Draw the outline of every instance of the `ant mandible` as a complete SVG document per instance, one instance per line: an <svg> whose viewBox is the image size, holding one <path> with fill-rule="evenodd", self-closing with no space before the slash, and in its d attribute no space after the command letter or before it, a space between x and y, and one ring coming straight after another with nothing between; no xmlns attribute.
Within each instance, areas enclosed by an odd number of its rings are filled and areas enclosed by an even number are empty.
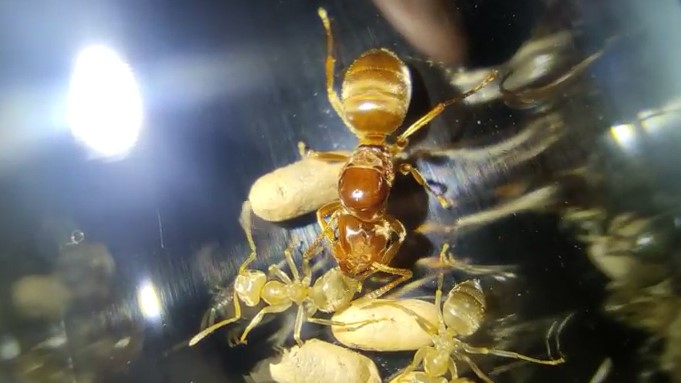
<svg viewBox="0 0 681 383"><path fill-rule="evenodd" d="M332 244L332 252L344 274L360 281L377 272L392 274L397 278L369 294L365 298L378 298L399 284L411 278L411 270L389 266L405 238L406 231L401 221L386 213L386 203L392 187L395 175L395 155L405 149L411 136L444 111L446 107L462 100L478 91L496 78L497 72L493 71L477 86L457 97L440 103L406 129L393 143L388 143L388 137L402 125L410 103L412 83L407 65L394 53L384 48L368 50L356 59L345 72L340 98L334 88L334 70L333 39L329 19L325 9L319 8L318 13L324 26L327 44L327 54L325 63L326 85L329 101L346 126L358 137L359 143L352 153L309 151L306 155L328 161L347 161L339 175L338 189L339 199L321 207L317 212L317 220L327 238ZM435 195L442 206L446 208L450 206L450 202L431 188L421 173L409 163L401 163L396 166L399 173L411 176L429 192Z"/></svg>

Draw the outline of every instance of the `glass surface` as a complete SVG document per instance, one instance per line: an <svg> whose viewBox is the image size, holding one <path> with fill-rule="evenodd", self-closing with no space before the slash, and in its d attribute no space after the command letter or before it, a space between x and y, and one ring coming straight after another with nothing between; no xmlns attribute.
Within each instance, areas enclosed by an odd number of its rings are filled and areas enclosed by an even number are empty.
<svg viewBox="0 0 681 383"><path fill-rule="evenodd" d="M231 316L234 279L250 250L238 219L252 184L261 176L300 159L298 141L318 151L353 150L358 140L331 108L325 87L325 34L316 9L326 8L335 40L337 90L347 67L365 50L382 47L392 50L409 66L413 91L405 127L436 105L474 87L496 68L496 80L465 100L450 106L414 137L399 159L417 165L434 191L455 202L446 210L409 176L397 174L387 211L403 222L408 234L392 266L410 268L422 284L412 291L394 290L432 303L442 243L460 265L477 265L482 274L447 267L444 295L458 282L479 279L488 305L481 328L465 342L547 359L546 337L555 356L565 355L565 364L546 366L495 356L470 356L494 382L681 382L681 309L679 305L679 164L681 141L680 5L676 0L460 1L215 1L207 2L82 1L0 2L0 382L267 382L270 360L296 344L291 335L296 309L270 315L249 335L247 345L233 345L257 310L244 307L244 319L215 332L191 348L187 344L204 322ZM278 223L252 218L258 260L250 266L267 272L268 265L280 263L293 237L309 245L320 231L313 213ZM400 352L367 352L385 381L411 362L415 350ZM326 326L305 323L302 336L336 342ZM460 376L482 382L459 352L456 364ZM336 264L328 250L314 263L321 271ZM323 185L289 182L308 197ZM363 293L387 282L384 275L368 281ZM309 369L317 369L331 357L321 353ZM378 340L407 335L377 333Z"/></svg>

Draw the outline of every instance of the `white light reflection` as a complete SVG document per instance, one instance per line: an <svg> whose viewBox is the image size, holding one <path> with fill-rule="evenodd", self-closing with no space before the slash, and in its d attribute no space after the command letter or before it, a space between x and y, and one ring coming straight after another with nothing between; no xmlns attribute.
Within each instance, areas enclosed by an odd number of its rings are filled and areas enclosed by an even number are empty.
<svg viewBox="0 0 681 383"><path fill-rule="evenodd" d="M21 346L17 339L13 337L9 336L0 337L0 361L7 361L13 359L17 357L21 354Z"/></svg>
<svg viewBox="0 0 681 383"><path fill-rule="evenodd" d="M147 320L156 320L160 318L162 313L162 307L160 297L156 288L151 281L145 281L138 287L137 298L139 307L142 314Z"/></svg>
<svg viewBox="0 0 681 383"><path fill-rule="evenodd" d="M67 120L73 135L98 155L107 157L124 155L133 147L138 138L143 119L143 109L141 95L130 66L112 49L101 45L93 45L85 48L78 54L70 81L67 103Z"/></svg>
<svg viewBox="0 0 681 383"><path fill-rule="evenodd" d="M637 117L639 118L640 124L644 131L648 134L654 136L661 134L666 131L670 131L676 128L681 121L681 106L677 105L668 105L657 110L646 110L639 113Z"/></svg>
<svg viewBox="0 0 681 383"><path fill-rule="evenodd" d="M621 124L619 125L615 125L610 128L610 132L616 143L626 150L630 150L634 148L636 139L636 127L631 124Z"/></svg>

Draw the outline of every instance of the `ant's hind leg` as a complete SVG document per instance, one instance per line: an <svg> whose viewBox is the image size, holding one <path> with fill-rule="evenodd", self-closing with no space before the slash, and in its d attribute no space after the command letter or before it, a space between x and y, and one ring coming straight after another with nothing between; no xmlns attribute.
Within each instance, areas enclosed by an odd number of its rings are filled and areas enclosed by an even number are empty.
<svg viewBox="0 0 681 383"><path fill-rule="evenodd" d="M475 347L461 342L464 350L468 353L474 354L478 354L493 355L507 358L523 360L529 362L538 364L549 365L553 366L561 364L565 362L565 358L561 356L560 358L554 359L541 359L530 357L525 355L510 351L501 350L493 349L482 347Z"/></svg>
<svg viewBox="0 0 681 383"><path fill-rule="evenodd" d="M397 137L395 145L398 150L404 149L408 144L408 138L425 126L436 117L442 113L448 106L455 104L474 94L494 80L498 75L498 71L492 70L486 77L486 78L473 88L462 94L456 97L438 104L434 107L425 115L419 119L406 129L401 135Z"/></svg>
<svg viewBox="0 0 681 383"><path fill-rule="evenodd" d="M399 166L399 172L404 175L411 175L418 184L422 186L425 190L435 196L443 208L448 208L453 206L453 202L447 199L446 197L432 189L421 172L412 165L408 163L401 163Z"/></svg>
<svg viewBox="0 0 681 383"><path fill-rule="evenodd" d="M193 346L206 337L218 329L225 326L235 322L241 318L241 308L239 303L239 299L236 291L234 291L233 296L234 307L235 313L234 317L221 321L210 326L204 329L192 338L190 339L189 343L188 343L190 347Z"/></svg>
<svg viewBox="0 0 681 383"><path fill-rule="evenodd" d="M477 376L486 383L494 383L494 382L488 375L483 372L480 368L472 359L467 356L463 355L460 355L459 358L463 360L468 364L471 369L475 374Z"/></svg>
<svg viewBox="0 0 681 383"><path fill-rule="evenodd" d="M450 379L452 383L464 383L471 382L466 378L459 378L458 373L458 369L456 364L452 358L450 358L450 364L448 368L450 375Z"/></svg>
<svg viewBox="0 0 681 383"><path fill-rule="evenodd" d="M262 321L263 317L267 314L280 313L288 309L291 305L290 303L288 304L268 306L259 311L249 324L242 334L240 338L239 343L246 344L246 339L249 333Z"/></svg>
<svg viewBox="0 0 681 383"><path fill-rule="evenodd" d="M337 93L334 88L334 70L335 60L333 52L334 51L333 44L333 36L330 23L326 10L323 8L319 8L318 14L322 21L325 31L327 46L327 50L325 63L326 85L329 101L336 112L342 119L346 126L350 126L344 112L342 103Z"/></svg>
<svg viewBox="0 0 681 383"><path fill-rule="evenodd" d="M201 328L203 329L208 327L215 323L216 315L216 309L215 308L211 308L207 312L206 311L202 317L201 324Z"/></svg>
<svg viewBox="0 0 681 383"><path fill-rule="evenodd" d="M414 355L412 361L407 367L400 371L398 373L391 381L399 381L399 378L403 377L411 372L416 370L422 362L425 355L425 348L420 348Z"/></svg>

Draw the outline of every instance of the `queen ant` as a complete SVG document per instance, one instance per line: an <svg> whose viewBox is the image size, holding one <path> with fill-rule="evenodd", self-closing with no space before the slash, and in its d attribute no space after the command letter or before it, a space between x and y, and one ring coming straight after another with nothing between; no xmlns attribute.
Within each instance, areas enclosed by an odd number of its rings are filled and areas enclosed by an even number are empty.
<svg viewBox="0 0 681 383"><path fill-rule="evenodd" d="M493 71L477 86L459 96L438 104L411 125L390 144L387 139L403 124L411 98L412 81L406 64L393 52L384 48L367 50L355 60L345 72L340 98L334 87L334 70L333 37L326 9L319 8L318 13L325 29L327 52L325 63L326 87L330 103L350 131L356 135L359 141L358 146L351 153L306 151L301 144L301 154L328 161L346 161L339 176L338 187L339 200L323 205L317 212L317 219L325 236L332 244L332 252L343 273L361 282L374 273L381 272L397 276L397 278L366 295L362 299L378 298L398 285L412 277L412 272L408 269L389 266L405 238L407 231L400 221L386 212L386 205L393 183L396 171L404 175L410 175L424 188L435 196L444 208L451 206L451 202L431 188L424 177L411 163L396 163L396 155L407 147L410 137L443 112L445 108L462 100L478 91L496 78L497 72Z"/></svg>

